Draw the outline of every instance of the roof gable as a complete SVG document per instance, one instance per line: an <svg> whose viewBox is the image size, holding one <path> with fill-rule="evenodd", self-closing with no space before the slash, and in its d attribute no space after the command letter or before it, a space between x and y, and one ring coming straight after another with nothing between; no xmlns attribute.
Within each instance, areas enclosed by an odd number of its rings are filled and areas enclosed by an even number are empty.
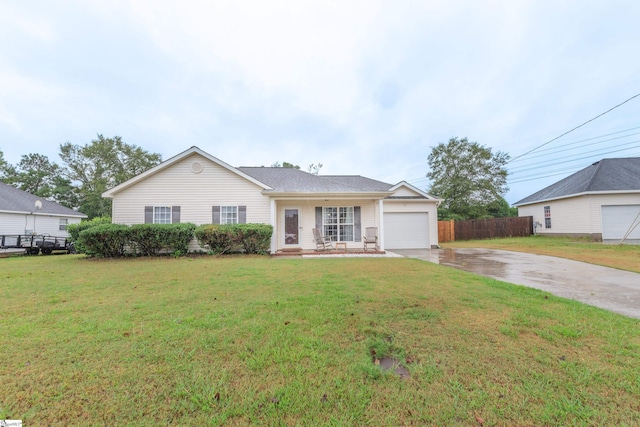
<svg viewBox="0 0 640 427"><path fill-rule="evenodd" d="M51 215L86 218L86 215L52 201L47 200L16 188L10 185L0 182L0 211L7 212L24 213L46 215ZM36 201L40 201L41 207L37 209L36 205Z"/></svg>
<svg viewBox="0 0 640 427"><path fill-rule="evenodd" d="M516 206L554 199L570 197L582 194L600 192L640 192L640 157L624 158L604 159L589 166L539 191L515 203Z"/></svg>
<svg viewBox="0 0 640 427"><path fill-rule="evenodd" d="M130 187L143 180L149 177L167 169L171 166L194 154L198 154L215 164L253 183L266 190L271 189L270 186L260 181L253 177L246 174L240 170L231 166L226 163L207 153L193 145L191 148L134 177L104 192L101 197L112 197L119 192Z"/></svg>
<svg viewBox="0 0 640 427"><path fill-rule="evenodd" d="M425 192L410 184L405 181L402 181L397 184L391 187L389 190L394 192L394 194L388 198L392 199L427 199L439 201L442 200Z"/></svg>

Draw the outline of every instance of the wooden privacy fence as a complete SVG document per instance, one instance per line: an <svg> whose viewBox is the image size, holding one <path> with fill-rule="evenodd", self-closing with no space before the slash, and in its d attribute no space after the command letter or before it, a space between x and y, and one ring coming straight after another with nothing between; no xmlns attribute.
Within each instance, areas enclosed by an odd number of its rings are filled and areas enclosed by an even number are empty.
<svg viewBox="0 0 640 427"><path fill-rule="evenodd" d="M438 238L440 243L458 240L465 240L486 239L506 237L521 237L528 236L533 234L533 216L516 217L485 219L479 220L451 221L438 221Z"/></svg>

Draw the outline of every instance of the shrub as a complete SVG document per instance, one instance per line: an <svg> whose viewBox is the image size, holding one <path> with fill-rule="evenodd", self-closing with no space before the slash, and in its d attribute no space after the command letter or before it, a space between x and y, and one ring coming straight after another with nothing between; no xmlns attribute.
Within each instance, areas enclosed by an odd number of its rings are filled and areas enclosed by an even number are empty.
<svg viewBox="0 0 640 427"><path fill-rule="evenodd" d="M246 254L264 254L269 253L271 239L273 232L273 228L271 225L263 224L240 224L236 226L238 238Z"/></svg>
<svg viewBox="0 0 640 427"><path fill-rule="evenodd" d="M214 254L222 254L243 251L248 254L264 253L268 253L270 248L270 241L273 230L272 225L262 224L229 224L225 225L205 225L198 227L195 231L195 235L201 246L208 247Z"/></svg>
<svg viewBox="0 0 640 427"><path fill-rule="evenodd" d="M98 225L105 224L111 224L111 217L103 216L105 217L97 217L90 220L83 220L77 224L72 224L68 225L67 230L70 236L69 241L74 242L76 253L84 253L84 248L79 240L79 234L83 231L87 229Z"/></svg>
<svg viewBox="0 0 640 427"><path fill-rule="evenodd" d="M130 229L127 225L113 224L101 224L85 229L79 233L78 241L78 245L82 247L84 252L89 256L106 257L120 257L125 255L125 249L129 242Z"/></svg>
<svg viewBox="0 0 640 427"><path fill-rule="evenodd" d="M131 247L135 254L147 256L153 256L157 255L163 250L168 250L173 253L186 254L188 250L189 243L193 238L194 231L196 226L190 223L182 223L178 224L138 224L130 226L130 233L129 237Z"/></svg>
<svg viewBox="0 0 640 427"><path fill-rule="evenodd" d="M208 249L215 254L222 254L232 252L234 248L238 246L235 240L235 234L233 230L233 225L212 225L202 225L195 230L195 236L201 246L210 248Z"/></svg>

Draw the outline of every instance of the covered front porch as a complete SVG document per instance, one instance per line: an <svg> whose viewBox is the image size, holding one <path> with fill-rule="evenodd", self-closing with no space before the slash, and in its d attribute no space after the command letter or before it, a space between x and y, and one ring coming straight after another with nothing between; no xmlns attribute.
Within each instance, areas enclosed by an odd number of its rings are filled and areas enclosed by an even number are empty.
<svg viewBox="0 0 640 427"><path fill-rule="evenodd" d="M364 253L371 254L375 253L384 254L383 223L383 203L382 198L334 198L328 196L320 198L290 198L272 199L271 204L274 231L271 244L271 253L275 255L346 253L353 254ZM364 240L366 227L376 227L378 243L376 248L369 245L365 250ZM313 232L314 228L318 229L322 235L331 241L331 248L318 248Z"/></svg>

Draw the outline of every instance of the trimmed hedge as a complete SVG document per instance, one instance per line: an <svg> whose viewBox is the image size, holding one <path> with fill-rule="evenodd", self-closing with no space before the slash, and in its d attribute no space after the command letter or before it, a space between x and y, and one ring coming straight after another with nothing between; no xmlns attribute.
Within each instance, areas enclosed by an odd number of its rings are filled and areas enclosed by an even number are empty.
<svg viewBox="0 0 640 427"><path fill-rule="evenodd" d="M87 229L98 225L107 224L111 224L111 217L105 217L97 217L90 220L82 220L80 223L68 225L67 230L70 236L69 240L74 243L74 247L77 253L84 253L86 249L82 246L82 242L79 239L79 234L83 231Z"/></svg>
<svg viewBox="0 0 640 427"><path fill-rule="evenodd" d="M267 254L270 250L270 244L273 228L271 225L263 224L238 224L216 225L200 225L195 231L195 235L200 245L204 247L208 247L210 251L216 254L222 254L234 252L243 252L247 254Z"/></svg>
<svg viewBox="0 0 640 427"><path fill-rule="evenodd" d="M188 223L178 224L138 224L131 226L116 224L101 224L86 229L80 232L78 238L78 244L87 255L98 257L120 257L128 255L154 256L159 255L161 251L166 250L175 255L187 255L189 243L193 238L196 225Z"/></svg>
<svg viewBox="0 0 640 427"><path fill-rule="evenodd" d="M162 250L168 250L175 254L187 254L189 243L193 238L196 225L189 223L180 223L178 224L138 224L130 226L129 235L129 240L135 254L146 256L157 256Z"/></svg>
<svg viewBox="0 0 640 427"><path fill-rule="evenodd" d="M115 224L102 224L91 227L80 232L78 240L78 245L82 247L84 253L90 256L101 257L120 257L125 255L125 249L129 242L129 227L125 225Z"/></svg>

